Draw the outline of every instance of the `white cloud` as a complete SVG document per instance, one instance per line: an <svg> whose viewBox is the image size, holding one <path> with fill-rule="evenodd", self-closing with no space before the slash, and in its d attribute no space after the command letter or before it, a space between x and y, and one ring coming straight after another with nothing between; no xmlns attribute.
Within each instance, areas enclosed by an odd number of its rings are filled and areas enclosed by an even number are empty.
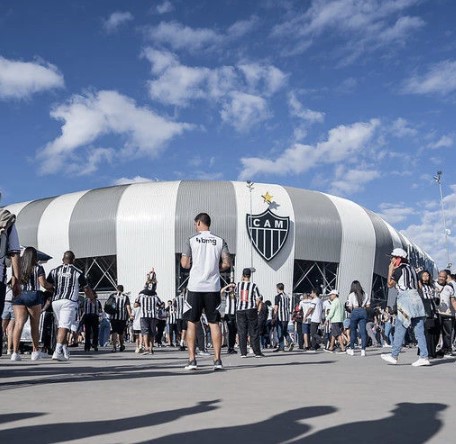
<svg viewBox="0 0 456 444"><path fill-rule="evenodd" d="M444 148L448 148L453 146L455 142L454 136L452 135L444 135L437 141L428 145L428 147L433 149Z"/></svg>
<svg viewBox="0 0 456 444"><path fill-rule="evenodd" d="M136 176L131 178L125 177L123 177L119 178L113 181L113 185L126 185L136 183L141 183L153 181L158 181L158 179L151 179L143 177L144 176Z"/></svg>
<svg viewBox="0 0 456 444"><path fill-rule="evenodd" d="M173 50L180 50L185 49L193 51L204 49L202 48L212 47L218 43L223 39L222 35L212 29L206 28L193 28L174 21L172 22L160 22L157 26L149 27L146 32L148 39L152 41L156 44L161 44L170 46Z"/></svg>
<svg viewBox="0 0 456 444"><path fill-rule="evenodd" d="M236 91L229 94L229 98L222 107L221 114L222 121L233 126L238 132L245 132L254 126L270 117L270 112L266 100L261 97L237 91Z"/></svg>
<svg viewBox="0 0 456 444"><path fill-rule="evenodd" d="M296 96L293 92L288 95L288 103L291 115L300 119L310 124L317 123L322 123L325 118L325 112L314 111L308 108L305 108L300 101L299 101Z"/></svg>
<svg viewBox="0 0 456 444"><path fill-rule="evenodd" d="M193 128L192 125L168 120L158 115L148 108L140 107L130 98L122 95L115 91L99 91L91 94L73 96L68 102L57 106L51 112L51 118L62 122L61 135L46 145L37 155L41 174L48 174L63 170L70 162L81 163L81 152L88 151L96 165L101 161L114 155L114 151L109 151L93 149L92 145L102 137L108 135L115 135L123 141L122 146L115 150L115 155L127 159L136 156L156 157L165 147L168 142L185 131Z"/></svg>
<svg viewBox="0 0 456 444"><path fill-rule="evenodd" d="M336 168L336 172L334 180L331 183L329 193L337 195L342 195L346 196L361 191L366 184L380 177L380 173L376 169L358 168L348 169L341 165Z"/></svg>
<svg viewBox="0 0 456 444"><path fill-rule="evenodd" d="M192 52L204 50L212 50L232 41L243 37L255 27L258 21L257 16L252 16L250 19L237 21L230 26L225 32L208 28L194 28L175 21L167 22L161 22L155 26L150 26L145 29L145 37L156 45L161 45L176 50L186 50Z"/></svg>
<svg viewBox="0 0 456 444"><path fill-rule="evenodd" d="M357 154L367 147L372 140L376 130L381 122L375 118L368 122L358 122L348 126L342 125L329 130L327 139L314 145L306 145L297 143L287 149L274 159L255 157L247 157L241 158L242 170L239 176L241 180L251 179L258 175L265 174L277 175L298 174L305 172L321 164L334 164L342 161L349 162L353 162Z"/></svg>
<svg viewBox="0 0 456 444"><path fill-rule="evenodd" d="M252 126L271 117L267 100L283 88L287 80L287 75L273 65L249 63L233 66L223 66L214 68L187 66L180 63L176 55L167 51L158 50L153 48L145 48L141 55L151 63L151 72L156 77L148 82L148 90L150 98L163 104L184 107L189 106L193 100L205 100L219 107L222 121L233 126L238 131L245 132Z"/></svg>
<svg viewBox="0 0 456 444"><path fill-rule="evenodd" d="M445 60L429 67L427 73L420 75L416 74L404 82L403 92L413 94L420 94L425 95L430 94L434 94L443 96L452 93L456 91L456 61L452 60Z"/></svg>
<svg viewBox="0 0 456 444"><path fill-rule="evenodd" d="M381 203L379 206L380 212L376 213L392 225L403 222L410 216L416 213L415 209L402 203L397 204L395 203Z"/></svg>
<svg viewBox="0 0 456 444"><path fill-rule="evenodd" d="M113 33L117 31L121 26L134 19L134 16L130 12L126 12L116 11L110 15L107 19L103 20L103 29L108 33Z"/></svg>
<svg viewBox="0 0 456 444"><path fill-rule="evenodd" d="M156 6L156 12L161 15L164 14L172 12L175 8L173 4L168 0L167 0L162 3Z"/></svg>
<svg viewBox="0 0 456 444"><path fill-rule="evenodd" d="M426 24L421 18L401 14L408 8L419 2L421 0L364 0L360 2L356 0L314 0L304 12L296 11L288 11L282 23L274 27L272 36L284 39L286 52L291 55L305 51L310 47L317 36L332 37L337 39L338 46L347 54L345 62L350 63L363 53L375 50L381 47L389 47L401 45L417 30Z"/></svg>
<svg viewBox="0 0 456 444"><path fill-rule="evenodd" d="M9 60L0 56L0 99L18 99L29 98L32 94L53 89L64 87L64 80L63 76L54 65L43 62L25 62L13 60Z"/></svg>
<svg viewBox="0 0 456 444"><path fill-rule="evenodd" d="M440 268L445 268L448 263L441 212L436 209L423 209L419 214L419 222L410 225L406 228L403 231L410 240L418 245L432 257ZM446 221L449 232L448 239L448 248L450 256L450 262L456 263L456 185L450 186L451 192L444 199Z"/></svg>
<svg viewBox="0 0 456 444"><path fill-rule="evenodd" d="M397 118L393 123L391 127L391 131L392 135L399 138L412 137L416 136L417 135L417 131L416 129L411 127L407 121L408 120L401 118Z"/></svg>

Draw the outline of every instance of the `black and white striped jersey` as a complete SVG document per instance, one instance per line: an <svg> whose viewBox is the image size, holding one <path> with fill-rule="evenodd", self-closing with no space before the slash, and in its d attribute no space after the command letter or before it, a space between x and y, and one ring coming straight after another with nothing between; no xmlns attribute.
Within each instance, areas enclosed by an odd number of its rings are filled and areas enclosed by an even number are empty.
<svg viewBox="0 0 456 444"><path fill-rule="evenodd" d="M116 313L108 316L112 320L120 320L124 321L128 320L128 311L127 306L130 306L130 300L128 296L122 293L114 293L109 297L113 296L115 298L116 306Z"/></svg>
<svg viewBox="0 0 456 444"><path fill-rule="evenodd" d="M135 303L140 306L140 318L152 318L159 319L159 309L162 302L159 297L155 294L156 295L149 295L141 293L136 300Z"/></svg>
<svg viewBox="0 0 456 444"><path fill-rule="evenodd" d="M170 324L176 324L177 314L176 309L173 305L169 306L169 304L166 308L167 314L167 323Z"/></svg>
<svg viewBox="0 0 456 444"><path fill-rule="evenodd" d="M236 286L236 295L237 303L236 310L238 311L252 309L256 308L256 297L259 297L260 295L258 288L255 283L247 281L240 281Z"/></svg>
<svg viewBox="0 0 456 444"><path fill-rule="evenodd" d="M290 319L290 297L288 296L284 293L279 293L275 298L275 306L277 306L277 316L279 321L284 322L288 322Z"/></svg>
<svg viewBox="0 0 456 444"><path fill-rule="evenodd" d="M435 285L426 284L422 284L421 289L422 291L422 295L424 299L434 300L436 296L436 290L434 286Z"/></svg>
<svg viewBox="0 0 456 444"><path fill-rule="evenodd" d="M412 289L418 289L418 280L416 272L414 268L409 264L402 264L397 268L395 269L392 275L392 279L396 282L396 288L401 291L404 291Z"/></svg>
<svg viewBox="0 0 456 444"><path fill-rule="evenodd" d="M185 298L184 293L180 294L175 298L174 299L173 304L175 308L176 314L176 319L180 320L183 319L184 308Z"/></svg>
<svg viewBox="0 0 456 444"><path fill-rule="evenodd" d="M236 313L236 295L235 291L226 291L225 294L225 315L235 315Z"/></svg>
<svg viewBox="0 0 456 444"><path fill-rule="evenodd" d="M40 265L35 265L30 276L29 277L28 282L22 285L22 290L25 291L36 291L40 290L39 277L41 276L45 276L45 272L42 266Z"/></svg>
<svg viewBox="0 0 456 444"><path fill-rule="evenodd" d="M67 299L78 303L79 297L79 289L87 286L87 281L82 271L74 266L73 264L64 264L50 271L47 281L54 285L54 290L53 301L63 299Z"/></svg>
<svg viewBox="0 0 456 444"><path fill-rule="evenodd" d="M82 315L98 315L102 313L102 307L100 301L97 299L91 299L87 298L83 301L82 308Z"/></svg>

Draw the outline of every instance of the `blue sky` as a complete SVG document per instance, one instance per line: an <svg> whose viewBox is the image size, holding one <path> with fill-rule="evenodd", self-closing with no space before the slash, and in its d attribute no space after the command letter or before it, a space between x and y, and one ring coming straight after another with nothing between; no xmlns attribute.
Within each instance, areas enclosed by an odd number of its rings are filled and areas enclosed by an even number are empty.
<svg viewBox="0 0 456 444"><path fill-rule="evenodd" d="M456 2L449 0L425 0L193 1L80 1L76 2L0 0L0 144L2 154L0 184L5 204L116 184L146 180L206 179L211 180L252 180L318 190L348 198L380 214L428 252L444 267L447 263L439 201L439 191L433 177L438 169L443 171L442 182L449 237L450 259L456 263L456 180L455 176L456 116Z"/></svg>

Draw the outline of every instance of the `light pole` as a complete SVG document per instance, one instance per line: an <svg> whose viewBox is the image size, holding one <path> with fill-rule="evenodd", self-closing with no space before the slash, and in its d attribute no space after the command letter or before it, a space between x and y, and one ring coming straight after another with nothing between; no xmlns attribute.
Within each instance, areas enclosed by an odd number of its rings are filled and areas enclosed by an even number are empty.
<svg viewBox="0 0 456 444"><path fill-rule="evenodd" d="M444 210L443 195L442 188L441 179L443 172L438 170L436 176L434 176L435 182L439 185L440 199L442 218L444 231L445 245L447 257L447 268L451 269L452 264L450 261L449 249L448 244L448 230L446 224L445 212Z"/></svg>
<svg viewBox="0 0 456 444"><path fill-rule="evenodd" d="M250 209L249 220L249 228L250 238L251 236L251 228L253 210L252 207L252 193L254 182L250 181L247 181L247 187L249 190ZM250 239L250 267L253 273L254 270L253 261L253 248L252 239Z"/></svg>

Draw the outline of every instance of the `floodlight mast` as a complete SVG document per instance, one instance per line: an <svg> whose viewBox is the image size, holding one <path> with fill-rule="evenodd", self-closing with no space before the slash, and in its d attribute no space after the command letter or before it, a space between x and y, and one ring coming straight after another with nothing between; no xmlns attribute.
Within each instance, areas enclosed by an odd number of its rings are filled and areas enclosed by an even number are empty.
<svg viewBox="0 0 456 444"><path fill-rule="evenodd" d="M440 202L442 218L444 232L445 246L447 258L447 269L451 269L452 264L450 261L449 249L448 244L448 238L449 230L447 229L445 213L444 207L442 187L442 178L443 172L441 171L437 171L436 176L434 176L434 178L436 182L439 186L440 198Z"/></svg>
<svg viewBox="0 0 456 444"><path fill-rule="evenodd" d="M252 193L254 182L250 181L245 182L247 183L247 187L249 190L250 209L249 220L249 227L251 224L253 215L252 202ZM253 271L255 271L253 263L253 244L254 243L250 242L250 267L253 273Z"/></svg>

